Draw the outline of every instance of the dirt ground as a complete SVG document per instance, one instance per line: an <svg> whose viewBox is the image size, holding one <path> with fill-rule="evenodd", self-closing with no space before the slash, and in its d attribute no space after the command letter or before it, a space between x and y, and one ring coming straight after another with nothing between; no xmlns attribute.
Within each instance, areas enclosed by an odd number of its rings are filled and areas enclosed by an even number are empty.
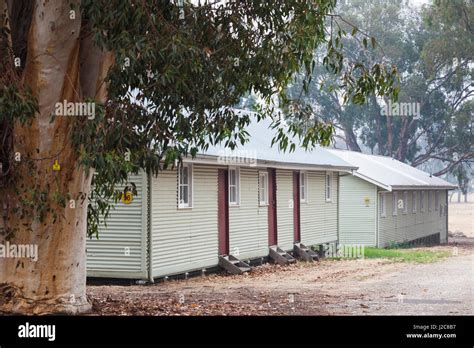
<svg viewBox="0 0 474 348"><path fill-rule="evenodd" d="M473 213L474 203L464 204L450 203L449 212L450 244L428 249L448 251L451 256L436 262L427 264L404 263L381 259L339 260L324 260L313 263L299 263L285 267L268 264L255 268L251 273L237 276L219 274L185 280L170 281L149 285L118 286L114 285L88 286L88 296L93 305L92 315L296 315L474 315L474 248Z"/></svg>
<svg viewBox="0 0 474 348"><path fill-rule="evenodd" d="M349 260L325 260L309 264L301 263L284 267L268 264L257 267L249 274L234 276L221 274L185 280L169 281L153 285L113 286L88 286L88 294L93 306L93 315L360 315L415 315L446 315L453 314L474 315L473 287L474 283L474 239L459 238L453 244L432 247L431 250L447 250L452 255L438 262L427 264L411 264L379 259Z"/></svg>

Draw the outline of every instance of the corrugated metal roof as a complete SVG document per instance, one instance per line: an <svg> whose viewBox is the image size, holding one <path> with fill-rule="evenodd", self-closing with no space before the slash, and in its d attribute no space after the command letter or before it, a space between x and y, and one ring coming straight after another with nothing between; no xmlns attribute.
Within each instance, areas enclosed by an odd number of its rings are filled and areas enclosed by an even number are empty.
<svg viewBox="0 0 474 348"><path fill-rule="evenodd" d="M325 149L319 146L315 146L311 151L307 151L298 146L294 152L284 152L280 151L277 144L271 147L271 142L276 134L276 130L271 128L271 119L265 119L258 122L254 119L246 129L249 134L249 141L243 145L239 145L234 151L225 148L224 144L214 146L210 146L208 150L199 154L202 156L210 156L219 158L245 156L254 157L258 164L269 164L267 162L283 164L289 166L301 166L325 168L329 169L348 170L357 168L338 157L335 156ZM297 144L301 143L297 140L293 140Z"/></svg>
<svg viewBox="0 0 474 348"><path fill-rule="evenodd" d="M357 152L344 150L328 149L330 153L337 156L347 162L359 168L354 174L378 186L390 191L393 189L417 189L427 187L453 189L458 187L438 177L432 176L425 172L411 166L389 157L377 155L370 155Z"/></svg>

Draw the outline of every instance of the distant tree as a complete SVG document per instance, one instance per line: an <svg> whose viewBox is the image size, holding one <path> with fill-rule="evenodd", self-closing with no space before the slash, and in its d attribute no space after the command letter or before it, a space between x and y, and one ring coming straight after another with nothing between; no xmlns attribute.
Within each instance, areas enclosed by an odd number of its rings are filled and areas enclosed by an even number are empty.
<svg viewBox="0 0 474 348"><path fill-rule="evenodd" d="M364 100L365 104L346 103L337 89L337 79L329 70L319 66L313 73L313 81L308 94L303 96L304 103L313 105L318 111L321 119L333 122L339 136L351 150L360 151L362 144L370 148L372 152L393 157L416 166L424 165L429 161L437 161L443 164L435 174L439 176L450 172L457 164L467 164L474 156L473 145L473 57L474 47L471 22L474 12L474 2L461 0L436 2L423 8L419 13L404 1L382 0L366 1L354 0L342 3L340 10L347 22L346 27L353 25L368 36L376 38L376 45L360 45L357 38L346 37L344 43L346 59L368 62L383 60L396 65L400 76L400 91L398 97L399 103L419 103L420 117L384 115L383 106L391 102L389 97L378 98L373 95ZM301 84L295 84L290 89L290 95L297 96Z"/></svg>

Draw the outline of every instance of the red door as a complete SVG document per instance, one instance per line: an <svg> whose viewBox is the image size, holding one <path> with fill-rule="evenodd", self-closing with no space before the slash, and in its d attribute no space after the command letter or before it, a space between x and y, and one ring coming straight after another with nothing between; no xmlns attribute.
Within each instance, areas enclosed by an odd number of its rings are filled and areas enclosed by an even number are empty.
<svg viewBox="0 0 474 348"><path fill-rule="evenodd" d="M300 229L300 175L298 171L294 171L293 174L293 215L294 237L294 243L300 242L301 238Z"/></svg>
<svg viewBox="0 0 474 348"><path fill-rule="evenodd" d="M218 223L219 245L219 255L229 255L229 222L228 195L228 171L224 169L219 169L218 172Z"/></svg>
<svg viewBox="0 0 474 348"><path fill-rule="evenodd" d="M269 238L269 246L277 245L277 214L276 210L277 206L276 193L276 178L275 169L268 169L268 183L269 195L268 216Z"/></svg>

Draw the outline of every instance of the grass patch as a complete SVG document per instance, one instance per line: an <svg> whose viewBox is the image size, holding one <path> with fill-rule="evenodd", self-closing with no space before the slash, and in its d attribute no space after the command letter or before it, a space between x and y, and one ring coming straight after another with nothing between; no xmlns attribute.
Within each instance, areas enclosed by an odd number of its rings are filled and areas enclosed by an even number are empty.
<svg viewBox="0 0 474 348"><path fill-rule="evenodd" d="M385 249L370 247L364 247L364 254L365 258L381 258L390 259L394 261L401 262L424 263L432 263L447 257L452 253L445 251L416 250L402 249Z"/></svg>

